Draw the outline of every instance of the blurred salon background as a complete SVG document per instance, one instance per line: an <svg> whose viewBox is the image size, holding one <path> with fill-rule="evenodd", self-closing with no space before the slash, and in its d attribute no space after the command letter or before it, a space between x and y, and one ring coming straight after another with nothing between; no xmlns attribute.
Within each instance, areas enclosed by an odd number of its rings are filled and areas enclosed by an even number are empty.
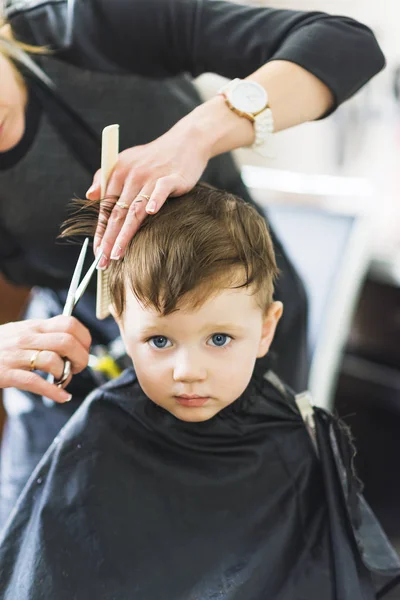
<svg viewBox="0 0 400 600"><path fill-rule="evenodd" d="M399 36L400 0L291 0L247 1L252 4L262 4L275 7L324 11L353 17L369 25L375 32L387 58L387 68L351 100L324 121L303 125L276 135L271 158L265 159L248 150L236 151L236 157L241 166L244 180L268 212L271 220L304 279L310 300L309 332L311 369L309 386L315 403L334 410L351 426L358 449L356 464L359 474L365 485L365 494L391 538L400 545L400 479L398 475L398 458L400 454L400 41ZM13 288L1 282L1 323L16 319L26 297L27 291ZM221 84L221 78L208 73L199 78L198 85L205 98L214 94Z"/></svg>
<svg viewBox="0 0 400 600"><path fill-rule="evenodd" d="M305 281L310 301L309 329L311 369L309 385L315 403L334 410L351 426L358 450L355 460L358 473L365 486L365 494L391 538L400 548L400 483L398 462L400 455L400 41L399 36L400 2L396 0L296 0L251 1L247 3L277 7L322 11L354 17L373 28L387 58L387 68L351 100L324 121L302 125L276 135L272 158L264 159L247 150L235 152L245 180L258 200L265 206L274 225ZM198 84L206 97L214 93L221 84L221 78L203 74Z"/></svg>

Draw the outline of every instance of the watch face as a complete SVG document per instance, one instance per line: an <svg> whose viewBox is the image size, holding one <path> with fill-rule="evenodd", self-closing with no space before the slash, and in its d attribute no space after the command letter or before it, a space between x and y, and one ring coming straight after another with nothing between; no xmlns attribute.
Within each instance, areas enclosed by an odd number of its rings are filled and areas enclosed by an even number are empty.
<svg viewBox="0 0 400 600"><path fill-rule="evenodd" d="M241 111L249 113L256 113L262 110L266 107L268 99L266 91L262 87L262 86L254 82L246 81L242 81L229 93L229 100L235 108Z"/></svg>

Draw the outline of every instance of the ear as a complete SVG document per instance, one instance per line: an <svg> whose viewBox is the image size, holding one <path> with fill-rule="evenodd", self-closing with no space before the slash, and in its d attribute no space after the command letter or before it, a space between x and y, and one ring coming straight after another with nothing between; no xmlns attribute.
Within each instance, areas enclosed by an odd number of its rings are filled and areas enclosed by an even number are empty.
<svg viewBox="0 0 400 600"><path fill-rule="evenodd" d="M124 336L123 319L121 315L119 317L116 310L112 303L111 305L110 303L109 308L110 313L116 322L120 330L120 332L123 339Z"/></svg>
<svg viewBox="0 0 400 600"><path fill-rule="evenodd" d="M117 323L119 327L121 327L122 321L118 316L115 308L113 304L111 302L108 307L109 310L114 319Z"/></svg>
<svg viewBox="0 0 400 600"><path fill-rule="evenodd" d="M257 358L263 357L268 351L274 337L277 325L282 315L283 311L283 305L281 302L275 301L269 307L265 313L263 320L263 324L260 342L257 355Z"/></svg>
<svg viewBox="0 0 400 600"><path fill-rule="evenodd" d="M110 312L117 324L118 325L121 337L124 343L125 348L128 355L130 356L126 342L125 336L124 323L122 315L118 316L114 306L110 303L109 308Z"/></svg>

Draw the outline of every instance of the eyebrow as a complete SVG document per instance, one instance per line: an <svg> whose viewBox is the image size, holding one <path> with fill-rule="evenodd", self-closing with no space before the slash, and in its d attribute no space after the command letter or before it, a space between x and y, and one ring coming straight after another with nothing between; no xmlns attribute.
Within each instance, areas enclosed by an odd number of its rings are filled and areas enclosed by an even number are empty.
<svg viewBox="0 0 400 600"><path fill-rule="evenodd" d="M160 324L161 325L149 325L139 329L138 333L142 336L154 334L159 333L160 330L165 328L164 326Z"/></svg>
<svg viewBox="0 0 400 600"><path fill-rule="evenodd" d="M245 328L245 326L236 323L230 322L216 322L218 323L213 323L207 324L201 329L206 330L212 330L218 332L222 332L226 330L237 331L242 332Z"/></svg>
<svg viewBox="0 0 400 600"><path fill-rule="evenodd" d="M201 331L223 332L227 330L229 331L240 332L244 331L246 328L245 326L231 322L219 322L215 323L209 323L203 326ZM157 325L147 325L142 328L138 332L140 336L148 336L160 333L161 329L165 331L167 325L161 323Z"/></svg>

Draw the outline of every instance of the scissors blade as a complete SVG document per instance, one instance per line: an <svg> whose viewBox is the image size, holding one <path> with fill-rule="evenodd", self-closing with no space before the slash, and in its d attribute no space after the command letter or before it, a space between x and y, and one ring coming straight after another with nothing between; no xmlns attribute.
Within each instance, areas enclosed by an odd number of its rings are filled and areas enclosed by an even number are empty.
<svg viewBox="0 0 400 600"><path fill-rule="evenodd" d="M74 297L74 307L78 301L79 301L86 289L95 270L99 263L102 256L101 251L93 262L89 269L76 290Z"/></svg>
<svg viewBox="0 0 400 600"><path fill-rule="evenodd" d="M89 241L89 238L86 238L82 246L74 272L68 292L62 315L71 316L75 303L75 297L76 291L78 287L82 271L87 249Z"/></svg>

